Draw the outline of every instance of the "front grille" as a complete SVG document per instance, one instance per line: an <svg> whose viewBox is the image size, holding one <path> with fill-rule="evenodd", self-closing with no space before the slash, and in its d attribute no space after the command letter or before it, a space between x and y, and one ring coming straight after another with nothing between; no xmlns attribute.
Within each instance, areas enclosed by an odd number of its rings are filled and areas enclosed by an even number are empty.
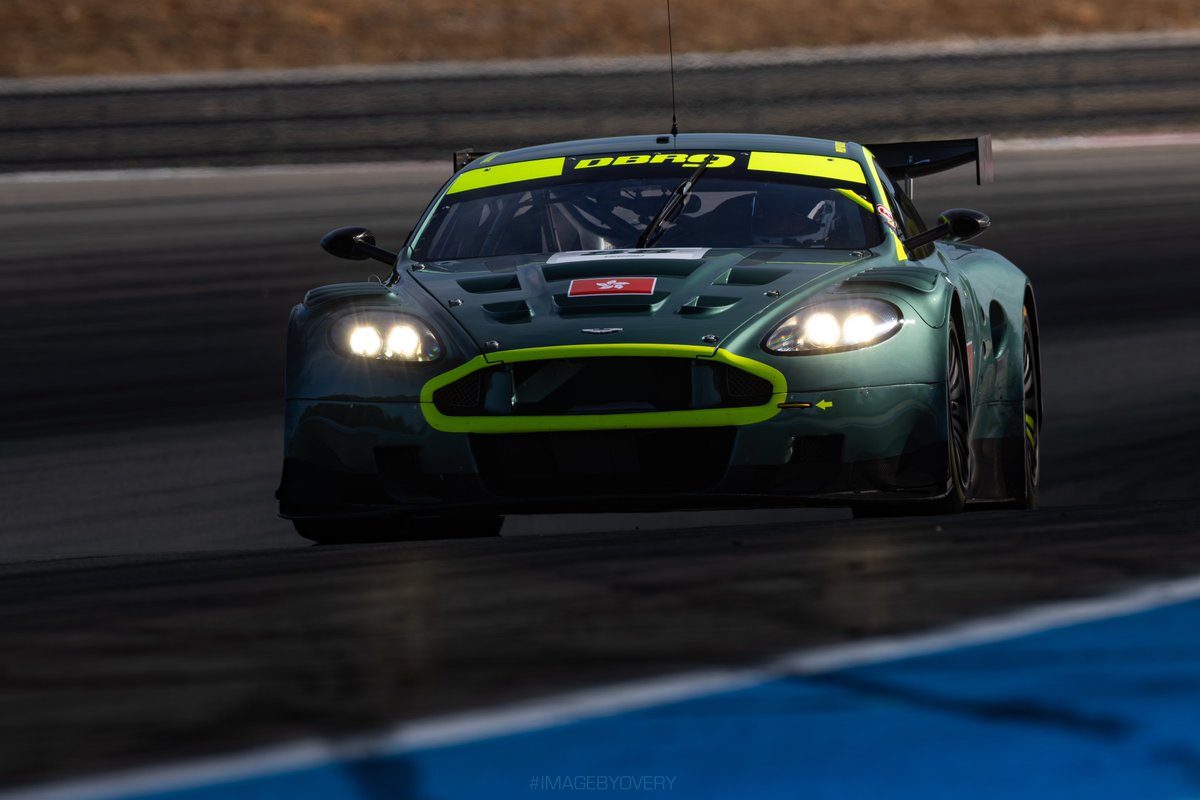
<svg viewBox="0 0 1200 800"><path fill-rule="evenodd" d="M770 403L773 388L770 382L743 369L711 360L673 357L586 357L522 362L489 368L468 375L433 392L433 403L440 412L449 416L495 415L500 416L546 416L688 411L701 409L753 407Z"/></svg>
<svg viewBox="0 0 1200 800"><path fill-rule="evenodd" d="M512 412L518 415L548 415L676 411L692 408L691 361L679 358L582 358L518 363L512 366L513 390Z"/></svg>
<svg viewBox="0 0 1200 800"><path fill-rule="evenodd" d="M720 481L726 472L736 434L734 427L693 429L556 432L525 434L474 434L469 437L480 474L488 491L501 496L528 498L695 493L706 491Z"/></svg>
<svg viewBox="0 0 1200 800"><path fill-rule="evenodd" d="M433 392L433 403L441 413L449 415L470 415L478 413L483 405L485 377L486 379L488 370L479 370Z"/></svg>
<svg viewBox="0 0 1200 800"><path fill-rule="evenodd" d="M740 369L723 364L715 365L718 369L723 400L730 406L749 406L762 405L770 401L773 390L772 385L765 379Z"/></svg>

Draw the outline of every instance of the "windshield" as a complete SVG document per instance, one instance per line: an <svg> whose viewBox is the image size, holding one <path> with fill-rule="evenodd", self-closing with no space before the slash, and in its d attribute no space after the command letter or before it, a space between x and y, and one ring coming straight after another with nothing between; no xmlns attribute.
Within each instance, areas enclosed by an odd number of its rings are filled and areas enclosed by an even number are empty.
<svg viewBox="0 0 1200 800"><path fill-rule="evenodd" d="M466 171L455 178L414 245L414 260L442 261L495 256L632 248L683 180L707 159L710 164L680 209L662 226L656 247L864 249L880 244L883 234L860 165L851 159L796 154L743 152L739 153L677 153L544 159Z"/></svg>

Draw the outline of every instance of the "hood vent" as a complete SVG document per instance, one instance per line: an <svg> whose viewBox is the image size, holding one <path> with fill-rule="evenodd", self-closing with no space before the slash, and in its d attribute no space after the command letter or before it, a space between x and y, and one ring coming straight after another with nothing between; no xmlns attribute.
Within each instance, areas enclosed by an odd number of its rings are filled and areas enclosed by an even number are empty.
<svg viewBox="0 0 1200 800"><path fill-rule="evenodd" d="M706 263L702 260L689 260L614 259L594 261L547 264L541 268L547 282L575 279L604 278L631 275L650 277L688 277Z"/></svg>
<svg viewBox="0 0 1200 800"><path fill-rule="evenodd" d="M679 310L680 314L688 316L711 316L727 310L739 302L740 298L734 297L710 296L698 296L682 305Z"/></svg>
<svg viewBox="0 0 1200 800"><path fill-rule="evenodd" d="M566 293L554 295L554 301L560 315L566 317L611 314L652 313L658 311L669 296L670 292L658 291L651 295L624 295L569 297Z"/></svg>
<svg viewBox="0 0 1200 800"><path fill-rule="evenodd" d="M503 302L489 303L482 306L483 310L496 321L507 324L527 322L533 318L533 311L526 301L521 300Z"/></svg>
<svg viewBox="0 0 1200 800"><path fill-rule="evenodd" d="M788 270L780 268L750 267L736 267L721 275L712 285L747 286L763 286L778 280L788 274Z"/></svg>
<svg viewBox="0 0 1200 800"><path fill-rule="evenodd" d="M941 272L927 267L912 266L908 267L880 267L867 270L845 280L842 287L857 288L861 285L897 285L928 293L934 290Z"/></svg>
<svg viewBox="0 0 1200 800"><path fill-rule="evenodd" d="M463 290L473 294L482 294L520 290L521 286L518 277L514 272L510 274L502 274L475 276L458 279L457 283Z"/></svg>

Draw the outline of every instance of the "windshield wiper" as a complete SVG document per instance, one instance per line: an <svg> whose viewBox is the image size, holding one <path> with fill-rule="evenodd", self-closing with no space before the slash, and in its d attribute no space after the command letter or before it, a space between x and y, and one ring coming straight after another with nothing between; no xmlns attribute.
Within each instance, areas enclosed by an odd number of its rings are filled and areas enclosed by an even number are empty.
<svg viewBox="0 0 1200 800"><path fill-rule="evenodd" d="M716 156L710 156L693 171L680 185L676 187L671 196L640 236L637 243L637 248L646 248L652 246L662 234L662 227L667 221L672 221L682 208L687 199L691 194L694 185Z"/></svg>

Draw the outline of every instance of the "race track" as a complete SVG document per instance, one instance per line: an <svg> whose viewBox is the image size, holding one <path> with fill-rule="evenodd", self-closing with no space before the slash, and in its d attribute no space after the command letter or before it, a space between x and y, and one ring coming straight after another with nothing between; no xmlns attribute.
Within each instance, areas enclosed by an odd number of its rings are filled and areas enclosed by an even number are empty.
<svg viewBox="0 0 1200 800"><path fill-rule="evenodd" d="M1050 600L1103 594L1158 579L1200 574L1200 312L1195 230L1200 211L1200 144L1190 142L1067 147L1011 146L997 149L995 185L976 189L966 169L917 183L917 203L928 217L949 206L980 207L995 223L979 243L1002 252L1032 275L1041 313L1046 401L1042 509L1033 513L979 512L952 518L852 521L844 511L815 510L509 518L499 540L458 540L340 548L309 546L273 515L279 460L283 338L288 310L311 285L363 277L369 267L324 256L315 243L326 229L356 222L374 228L381 246L396 245L448 171L447 165L353 166L0 180L0 365L0 633L5 653L0 691L0 789L308 736L328 737L518 698L680 670L748 663L780 652L923 629Z"/></svg>

